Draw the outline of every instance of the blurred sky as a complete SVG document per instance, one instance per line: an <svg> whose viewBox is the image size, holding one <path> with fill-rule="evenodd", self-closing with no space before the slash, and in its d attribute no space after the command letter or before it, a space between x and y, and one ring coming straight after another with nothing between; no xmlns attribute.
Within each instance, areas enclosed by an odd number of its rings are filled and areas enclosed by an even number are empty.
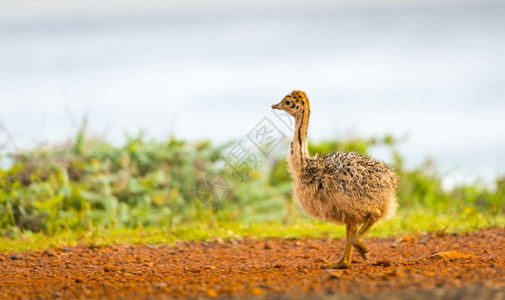
<svg viewBox="0 0 505 300"><path fill-rule="evenodd" d="M307 91L312 107L309 139L317 140L392 134L398 137L409 136L400 146L408 164L415 166L431 156L441 167L448 183L481 179L490 181L494 176L505 174L505 1L451 0L407 1L265 1L204 1L4 1L0 1L0 126L0 144L6 152L46 143L60 142L74 136L83 117L88 117L88 131L117 143L124 141L124 131L134 134L143 128L152 138L163 139L170 135L191 140L210 139L218 143L245 136L262 118L270 113L270 106L295 89Z"/></svg>

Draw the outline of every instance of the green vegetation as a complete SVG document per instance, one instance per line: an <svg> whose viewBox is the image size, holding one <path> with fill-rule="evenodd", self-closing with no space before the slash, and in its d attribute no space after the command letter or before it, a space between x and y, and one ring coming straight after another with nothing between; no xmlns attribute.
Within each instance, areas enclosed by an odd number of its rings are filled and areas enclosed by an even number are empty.
<svg viewBox="0 0 505 300"><path fill-rule="evenodd" d="M247 237L341 237L345 234L342 226L317 222L303 215L292 201L291 182L284 157L271 157L259 168L250 170L243 179L226 162L228 152L226 146L216 147L207 142L186 142L172 138L165 142L147 141L142 134L128 138L124 146L116 147L96 139L86 139L82 129L73 144L11 155L14 162L8 169L0 169L0 251L6 251L85 244L97 246L125 243L171 243L181 240L219 239ZM374 227L370 236L386 236L425 232L458 232L505 225L505 177L498 178L493 188L477 185L466 185L447 190L442 189L441 179L434 165L429 161L413 170L405 169L401 155L396 149L397 141L390 136L386 137L311 144L308 149L312 153L326 153L336 151L355 151L366 154L375 147L386 147L390 152L401 179L399 192L400 208L397 218ZM217 184L231 187L225 202L217 207L208 207L198 200L195 191L201 188L199 179L206 174L220 175Z"/></svg>

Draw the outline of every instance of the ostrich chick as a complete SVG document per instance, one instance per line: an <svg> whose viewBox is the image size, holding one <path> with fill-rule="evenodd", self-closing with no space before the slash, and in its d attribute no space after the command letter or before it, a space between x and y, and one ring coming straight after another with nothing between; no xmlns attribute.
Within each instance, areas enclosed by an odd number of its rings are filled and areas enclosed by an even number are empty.
<svg viewBox="0 0 505 300"><path fill-rule="evenodd" d="M311 157L308 152L307 145L307 133L310 111L309 101L305 93L301 91L294 91L289 95L285 96L279 104L272 105L272 109L283 110L295 118L295 130L288 154L288 160L291 173L294 180L294 194L303 210L309 215L317 219L346 225L346 247L341 261L322 266L328 269L343 269L348 268L351 262L353 245L365 260L368 252L363 242L363 237L377 221L390 219L395 213L397 208L396 191L398 179L396 173L384 163L354 152L340 152L326 155Z"/></svg>

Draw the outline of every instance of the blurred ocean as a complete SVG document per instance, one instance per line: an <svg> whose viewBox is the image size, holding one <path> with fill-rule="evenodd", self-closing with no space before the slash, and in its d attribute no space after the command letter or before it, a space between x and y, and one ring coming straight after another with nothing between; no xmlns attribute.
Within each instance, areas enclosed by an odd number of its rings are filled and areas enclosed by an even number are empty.
<svg viewBox="0 0 505 300"><path fill-rule="evenodd" d="M489 183L495 176L505 174L505 1L415 1L407 6L401 2L360 1L353 5L335 1L281 1L271 4L267 1L245 1L241 4L229 1L194 1L105 2L48 3L11 1L0 3L0 143L3 152L65 141L74 136L83 118L88 117L88 132L121 144L125 131L134 134L143 128L152 138L163 139L170 135L191 140L210 139L218 143L245 136L270 110L270 106L295 89L307 91L312 107L309 139L316 140L391 134L397 137L407 137L400 147L409 165L416 166L430 157L440 166L448 185L480 179ZM376 156L387 160L379 150Z"/></svg>

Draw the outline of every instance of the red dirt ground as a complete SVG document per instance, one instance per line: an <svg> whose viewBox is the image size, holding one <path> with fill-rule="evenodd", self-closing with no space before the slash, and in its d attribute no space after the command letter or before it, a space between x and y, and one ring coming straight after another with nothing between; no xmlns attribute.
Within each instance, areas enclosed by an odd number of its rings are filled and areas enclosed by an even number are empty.
<svg viewBox="0 0 505 300"><path fill-rule="evenodd" d="M281 239L228 241L224 242L181 243L175 246L150 247L146 246L118 246L103 248L80 247L18 253L0 253L0 299L60 298L65 299L84 298L147 299L196 298L234 298L251 297L285 299L297 298L340 299L344 297L356 299L400 298L405 299L505 299L505 228L500 228L459 235L442 235L406 236L400 239L369 239L365 241L370 249L370 260L364 261L360 258L356 259L349 270L321 270L321 264L339 259L344 247L344 241L327 239L285 240Z"/></svg>

